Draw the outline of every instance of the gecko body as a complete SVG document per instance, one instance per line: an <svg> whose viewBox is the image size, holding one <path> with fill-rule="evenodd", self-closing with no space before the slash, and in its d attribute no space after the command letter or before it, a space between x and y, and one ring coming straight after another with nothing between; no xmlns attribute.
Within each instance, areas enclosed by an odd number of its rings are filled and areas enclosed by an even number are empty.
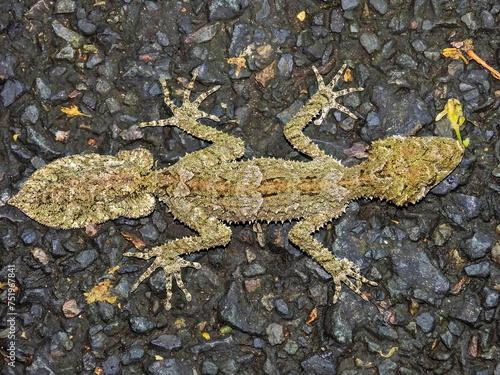
<svg viewBox="0 0 500 375"><path fill-rule="evenodd" d="M338 297L342 282L366 300L360 289L363 283L377 285L362 276L357 265L346 259L338 259L311 235L322 226L341 215L350 201L362 197L374 197L389 200L399 205L416 202L453 170L463 158L464 147L459 141L442 137L392 137L373 142L367 160L353 167L346 167L322 151L302 131L313 119L315 124L320 124L330 109L336 108L356 119L348 109L336 102L336 98L361 89L355 88L338 91L333 90L343 71L345 65L327 86L315 68L319 89L285 127L284 134L293 146L313 160L305 162L266 158L239 161L244 151L243 140L198 122L199 118L219 119L198 109L203 100L220 87L214 87L191 102L190 97L196 74L184 93L184 102L179 108L171 101L165 81L161 80L166 102L174 114L169 119L141 123L140 126L176 126L198 138L212 142L209 147L186 155L169 168L153 170L153 156L144 148L120 152L114 156L93 154L67 156L38 169L26 182L18 194L8 202L44 225L61 228L78 228L122 217L136 218L148 215L154 210L156 197L167 205L174 217L197 232L196 236L182 238L154 247L148 251L123 254L144 259L156 258L133 286L132 291L159 267L164 269L167 277L165 308L170 309L173 276L188 300L192 299L181 278L181 269L188 266L198 268L201 264L184 260L181 255L229 244L232 229L225 223L241 222L298 220L289 232L289 240L308 254L333 276L335 286L334 303Z"/></svg>

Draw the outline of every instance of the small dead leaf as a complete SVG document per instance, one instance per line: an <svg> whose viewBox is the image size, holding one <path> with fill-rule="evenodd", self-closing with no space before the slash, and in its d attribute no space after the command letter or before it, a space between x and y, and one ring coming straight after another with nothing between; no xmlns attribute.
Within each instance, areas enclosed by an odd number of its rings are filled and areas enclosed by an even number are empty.
<svg viewBox="0 0 500 375"><path fill-rule="evenodd" d="M461 290L467 279L464 277L462 277L456 284L451 287L450 292L451 294L455 295L459 294Z"/></svg>
<svg viewBox="0 0 500 375"><path fill-rule="evenodd" d="M112 287L110 280L107 279L94 286L94 288L89 292L83 294L86 296L86 300L88 304L100 301L104 301L108 302L112 304L116 301L117 297L110 294L110 291Z"/></svg>
<svg viewBox="0 0 500 375"><path fill-rule="evenodd" d="M85 231L88 236L91 237L92 237L98 233L102 226L103 225L93 224L92 225L88 225L85 227Z"/></svg>
<svg viewBox="0 0 500 375"><path fill-rule="evenodd" d="M92 116L82 113L75 104L71 104L71 106L69 107L63 107L62 106L61 111L69 117L80 116L88 117L90 118Z"/></svg>
<svg viewBox="0 0 500 375"><path fill-rule="evenodd" d="M416 300L412 299L411 298L410 310L410 314L414 316L419 310L420 306Z"/></svg>
<svg viewBox="0 0 500 375"><path fill-rule="evenodd" d="M66 301L63 305L62 309L63 313L66 318L72 318L80 314L82 310L77 306L77 302L73 298L73 300Z"/></svg>
<svg viewBox="0 0 500 375"><path fill-rule="evenodd" d="M379 352L380 356L384 358L388 358L392 356L398 349L398 347L392 347L387 354L383 354L381 350Z"/></svg>
<svg viewBox="0 0 500 375"><path fill-rule="evenodd" d="M205 332L203 332L202 335L207 341L208 339L209 341L210 337L209 333Z"/></svg>
<svg viewBox="0 0 500 375"><path fill-rule="evenodd" d="M305 20L306 16L306 12L304 11L301 12L296 16L301 22Z"/></svg>
<svg viewBox="0 0 500 375"><path fill-rule="evenodd" d="M138 236L138 235L132 232L126 232L122 231L121 233L124 238L129 241L132 242L136 249L141 250L145 248L147 246L146 245Z"/></svg>
<svg viewBox="0 0 500 375"><path fill-rule="evenodd" d="M38 260L41 263L46 266L49 262L49 258L47 254L43 249L36 247L30 251L34 258Z"/></svg>
<svg viewBox="0 0 500 375"><path fill-rule="evenodd" d="M473 335L470 340L468 349L468 353L471 357L476 358L478 355L478 337L477 335Z"/></svg>
<svg viewBox="0 0 500 375"><path fill-rule="evenodd" d="M308 325L315 321L317 318L318 317L317 308L315 307L310 313L306 322Z"/></svg>
<svg viewBox="0 0 500 375"><path fill-rule="evenodd" d="M55 139L56 141L66 143L68 140L71 133L71 131L64 131L58 130L55 135Z"/></svg>
<svg viewBox="0 0 500 375"><path fill-rule="evenodd" d="M353 81L352 70L349 68L347 68L344 74L344 82L351 82Z"/></svg>
<svg viewBox="0 0 500 375"><path fill-rule="evenodd" d="M17 134L17 133L13 135L13 140L17 142L18 137L19 139L20 134Z"/></svg>
<svg viewBox="0 0 500 375"><path fill-rule="evenodd" d="M273 62L261 71L256 74L256 81L260 83L263 87L266 87L268 81L272 80L275 76L275 72L274 67L277 61L273 61Z"/></svg>
<svg viewBox="0 0 500 375"><path fill-rule="evenodd" d="M118 270L120 269L120 267L118 264L117 266L110 268L107 272L107 273L112 275L113 274Z"/></svg>
<svg viewBox="0 0 500 375"><path fill-rule="evenodd" d="M100 367L96 367L94 370L94 373L97 375L102 375L104 374L104 370Z"/></svg>
<svg viewBox="0 0 500 375"><path fill-rule="evenodd" d="M104 1L100 1L92 5L95 6L93 7L98 6L105 5L107 3Z"/></svg>

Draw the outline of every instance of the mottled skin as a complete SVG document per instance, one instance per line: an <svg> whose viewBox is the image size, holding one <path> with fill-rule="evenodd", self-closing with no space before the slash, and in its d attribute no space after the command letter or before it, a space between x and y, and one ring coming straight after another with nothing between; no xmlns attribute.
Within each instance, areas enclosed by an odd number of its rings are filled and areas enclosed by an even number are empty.
<svg viewBox="0 0 500 375"><path fill-rule="evenodd" d="M19 193L8 202L42 224L62 228L77 228L110 220L123 216L133 218L145 216L153 212L156 196L168 206L174 216L199 234L175 240L143 252L124 254L144 259L155 258L152 264L133 286L132 291L159 267L163 268L167 277L167 299L165 305L169 310L173 275L189 301L191 297L181 279L181 268L188 266L200 268L200 264L182 259L181 255L228 244L231 237L231 228L222 222L238 222L298 220L289 233L290 240L324 267L333 277L335 285L334 303L338 298L342 281L366 300L360 289L362 283L377 285L360 275L358 266L346 259L339 260L311 235L326 223L342 214L350 201L362 197L376 197L389 200L399 205L416 202L455 168L463 157L464 146L454 139L437 137L393 137L374 142L371 146L369 159L349 169L319 149L302 131L307 124L321 113L315 124L320 124L331 108L336 108L356 118L348 109L335 102L336 98L362 88L332 91L345 67L326 86L316 70L319 89L285 127L284 134L295 148L312 158L308 163L269 158L235 161L243 155L244 145L242 140L197 122L201 118L220 119L197 109L204 99L220 87L214 87L191 102L189 98L197 73L185 92L182 106L178 107L170 100L166 82L162 80L166 103L174 113L170 119L143 123L139 126L176 126L198 138L212 142L211 146L185 156L169 168L152 171L153 158L149 151L141 148L111 156L92 154L65 157L39 169L28 179Z"/></svg>

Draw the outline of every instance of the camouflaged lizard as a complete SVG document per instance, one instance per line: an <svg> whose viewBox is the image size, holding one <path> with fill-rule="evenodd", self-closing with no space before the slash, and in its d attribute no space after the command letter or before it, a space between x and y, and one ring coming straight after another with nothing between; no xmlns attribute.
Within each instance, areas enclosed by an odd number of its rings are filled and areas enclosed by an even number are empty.
<svg viewBox="0 0 500 375"><path fill-rule="evenodd" d="M366 300L360 289L363 283L378 285L361 275L359 267L347 259L338 259L311 235L326 223L342 214L350 201L362 197L375 197L392 201L398 205L416 202L458 165L464 155L464 146L457 140L439 137L393 137L372 142L368 159L358 165L348 168L319 149L303 132L304 127L322 113L313 123L320 124L331 108L335 108L356 119L354 114L334 100L339 97L363 88L355 88L333 91L344 70L345 64L327 86L315 68L319 89L285 127L284 135L295 148L313 160L305 162L268 158L237 161L245 153L243 140L197 122L199 118L219 119L198 109L203 100L220 87L214 87L191 102L190 97L197 72L185 91L183 104L178 107L171 101L165 80L161 80L166 102L174 114L169 119L141 123L140 127L155 126L175 126L201 139L212 142L209 147L187 155L168 168L152 170L153 158L150 152L143 148L119 152L115 157L95 154L69 156L57 160L39 169L27 180L19 193L8 202L44 225L61 228L79 228L121 217L138 218L150 214L155 206L155 197L167 205L174 217L197 232L197 236L186 237L163 244L144 252L125 253L124 255L145 259L156 258L132 287L132 291L158 268L165 270L167 296L165 307L170 310L173 276L188 301L192 298L181 280L181 268L190 266L199 269L201 264L184 260L181 255L228 244L231 238L231 228L223 222L242 222L298 220L289 232L289 239L319 263L333 278L335 284L334 303L338 298L342 282Z"/></svg>

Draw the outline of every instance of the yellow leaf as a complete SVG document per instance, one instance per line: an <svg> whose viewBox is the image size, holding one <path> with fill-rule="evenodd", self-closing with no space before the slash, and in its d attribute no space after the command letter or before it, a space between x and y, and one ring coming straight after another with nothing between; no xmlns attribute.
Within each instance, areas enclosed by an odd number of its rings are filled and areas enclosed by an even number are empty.
<svg viewBox="0 0 500 375"><path fill-rule="evenodd" d="M392 356L394 353L394 352L398 350L398 347L393 347L389 350L388 354L383 354L382 351L379 351L380 356L384 358L388 358Z"/></svg>
<svg viewBox="0 0 500 375"><path fill-rule="evenodd" d="M18 137L19 139L20 134L17 134L17 133L13 135L13 140L16 141L17 141Z"/></svg>
<svg viewBox="0 0 500 375"><path fill-rule="evenodd" d="M81 112L75 104L71 104L71 106L69 107L63 107L62 106L61 111L69 117L79 116L92 117L89 115L85 114Z"/></svg>
<svg viewBox="0 0 500 375"><path fill-rule="evenodd" d="M86 296L86 300L88 304L100 301L104 301L108 302L112 304L116 301L117 297L110 294L111 284L109 279L107 279L94 286L94 288L89 292L83 294Z"/></svg>
<svg viewBox="0 0 500 375"><path fill-rule="evenodd" d="M297 13L297 17L300 21L304 21L304 20L306 16L306 12L304 11L300 12L298 15Z"/></svg>
<svg viewBox="0 0 500 375"><path fill-rule="evenodd" d="M202 335L207 341L208 339L209 341L210 337L209 333L205 332L203 332Z"/></svg>

